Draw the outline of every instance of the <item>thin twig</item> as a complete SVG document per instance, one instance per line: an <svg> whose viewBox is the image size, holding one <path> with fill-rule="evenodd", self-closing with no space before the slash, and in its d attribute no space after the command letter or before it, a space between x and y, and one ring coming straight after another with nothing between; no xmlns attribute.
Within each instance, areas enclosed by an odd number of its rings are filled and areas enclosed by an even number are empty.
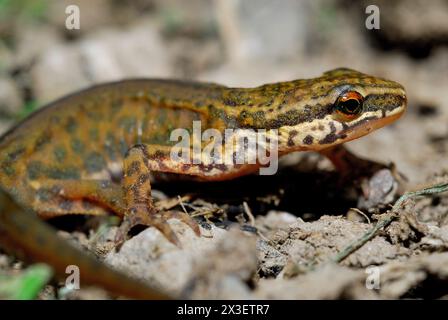
<svg viewBox="0 0 448 320"><path fill-rule="evenodd" d="M385 214L383 218L379 220L375 226L358 239L350 244L346 247L332 259L334 262L338 263L342 261L350 255L361 247L375 236L379 230L387 226L397 217L397 213L405 201L411 198L427 195L431 195L440 193L448 191L448 183L443 183L436 185L432 186L416 191L407 192L400 197L389 212Z"/></svg>
<svg viewBox="0 0 448 320"><path fill-rule="evenodd" d="M257 235L264 241L268 243L272 243L272 241L267 237L259 230L257 228ZM276 250L278 251L277 248Z"/></svg>
<svg viewBox="0 0 448 320"><path fill-rule="evenodd" d="M247 203L247 202L244 201L243 203L243 207L245 212L249 219L249 223L251 226L255 226L255 219L252 213L250 208Z"/></svg>
<svg viewBox="0 0 448 320"><path fill-rule="evenodd" d="M363 212L360 209L356 208L351 208L349 209L361 215L365 218L369 225L370 224L371 224L370 218Z"/></svg>
<svg viewBox="0 0 448 320"><path fill-rule="evenodd" d="M186 213L188 216L188 212L185 207L182 199L179 195L178 198L179 203L181 206L185 214Z"/></svg>

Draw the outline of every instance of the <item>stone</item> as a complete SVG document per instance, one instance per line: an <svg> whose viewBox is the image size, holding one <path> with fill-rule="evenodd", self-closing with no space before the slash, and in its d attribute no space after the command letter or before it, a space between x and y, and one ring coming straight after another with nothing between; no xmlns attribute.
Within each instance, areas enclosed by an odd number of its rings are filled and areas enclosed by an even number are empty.
<svg viewBox="0 0 448 320"><path fill-rule="evenodd" d="M249 289L243 281L247 281L256 270L257 262L255 251L255 237L237 229L229 231L212 226L210 230L201 229L202 236L198 238L188 226L176 220L169 220L170 225L180 240L182 248L177 247L171 243L155 228L149 228L124 243L119 252L111 252L105 257L105 262L132 275L145 281L154 286L163 288L171 294L191 296L198 298L223 298L239 292L239 298L247 298L249 294ZM236 287L239 290L233 291Z"/></svg>
<svg viewBox="0 0 448 320"><path fill-rule="evenodd" d="M16 83L12 79L4 77L0 77L0 108L1 112L10 115L15 115L19 113L24 103L19 89Z"/></svg>

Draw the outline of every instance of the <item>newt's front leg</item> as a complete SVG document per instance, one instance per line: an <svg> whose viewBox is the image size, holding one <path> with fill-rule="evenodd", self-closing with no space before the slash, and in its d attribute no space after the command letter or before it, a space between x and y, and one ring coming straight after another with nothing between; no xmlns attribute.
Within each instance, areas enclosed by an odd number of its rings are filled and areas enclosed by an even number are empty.
<svg viewBox="0 0 448 320"><path fill-rule="evenodd" d="M198 224L186 213L174 211L158 211L154 206L152 200L151 193L150 174L151 162L156 160L148 158L148 149L151 146L141 145L136 145L129 150L125 157L123 165L123 179L122 184L124 196L125 214L124 220L117 235L116 241L119 243L124 241L130 229L136 225L153 226L163 233L166 238L178 246L181 246L177 237L166 221L172 218L178 219L190 226L193 231L199 236L200 232Z"/></svg>
<svg viewBox="0 0 448 320"><path fill-rule="evenodd" d="M172 168L161 166L160 162L153 158L149 157L149 153L156 154L162 150L160 146L156 147L149 145L136 145L128 151L123 161L123 179L120 185L109 180L47 179L32 180L28 183L32 196L30 201L32 209L36 211L42 218L51 218L71 214L103 215L111 211L124 219L117 234L116 242L120 243L125 240L129 231L135 226L140 225L157 227L169 241L179 246L179 241L167 222L171 218L177 219L189 225L197 235L200 235L199 226L188 214L176 211L159 211L154 207L151 195L150 171L168 171L176 173L179 169L171 162Z"/></svg>
<svg viewBox="0 0 448 320"><path fill-rule="evenodd" d="M394 164L387 165L361 158L352 153L341 144L320 152L329 159L338 171L340 171L345 181L349 180L351 181L355 180L361 189L362 193L358 201L358 206L362 208L370 208L382 204L390 203L398 192L399 187L403 184L404 177L396 171Z"/></svg>

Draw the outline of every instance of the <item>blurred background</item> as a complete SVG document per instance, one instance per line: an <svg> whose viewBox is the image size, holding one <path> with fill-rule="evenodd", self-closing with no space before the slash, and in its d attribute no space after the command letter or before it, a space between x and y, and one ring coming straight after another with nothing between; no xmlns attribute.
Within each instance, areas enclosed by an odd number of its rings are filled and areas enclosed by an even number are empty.
<svg viewBox="0 0 448 320"><path fill-rule="evenodd" d="M66 94L96 83L132 77L146 77L181 78L217 82L230 86L254 86L271 82L318 76L330 68L347 67L400 82L406 87L409 98L409 111L397 123L349 144L349 148L362 156L384 162L393 161L412 182L423 182L433 174L444 172L448 165L448 0L349 1L345 0L213 0L133 0L129 1L105 0L0 0L0 132L46 103ZM380 10L380 30L368 30L365 26L366 6L376 4ZM80 8L80 30L68 30L65 25L67 17L66 7L75 4Z"/></svg>

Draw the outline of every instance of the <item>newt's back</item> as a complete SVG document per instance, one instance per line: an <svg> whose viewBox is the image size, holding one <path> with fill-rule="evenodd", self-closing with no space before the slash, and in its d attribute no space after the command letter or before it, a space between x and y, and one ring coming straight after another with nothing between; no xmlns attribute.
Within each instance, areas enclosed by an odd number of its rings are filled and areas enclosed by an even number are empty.
<svg viewBox="0 0 448 320"><path fill-rule="evenodd" d="M128 80L96 86L56 101L36 112L7 132L0 140L0 184L17 198L22 198L29 182L40 179L113 179L121 174L123 156L130 147L137 143L144 143L160 145L169 145L175 143L170 140L170 132L175 128L191 128L193 120L207 121L206 99L211 99L214 90L218 93L221 87L213 84L199 84L166 80Z"/></svg>

